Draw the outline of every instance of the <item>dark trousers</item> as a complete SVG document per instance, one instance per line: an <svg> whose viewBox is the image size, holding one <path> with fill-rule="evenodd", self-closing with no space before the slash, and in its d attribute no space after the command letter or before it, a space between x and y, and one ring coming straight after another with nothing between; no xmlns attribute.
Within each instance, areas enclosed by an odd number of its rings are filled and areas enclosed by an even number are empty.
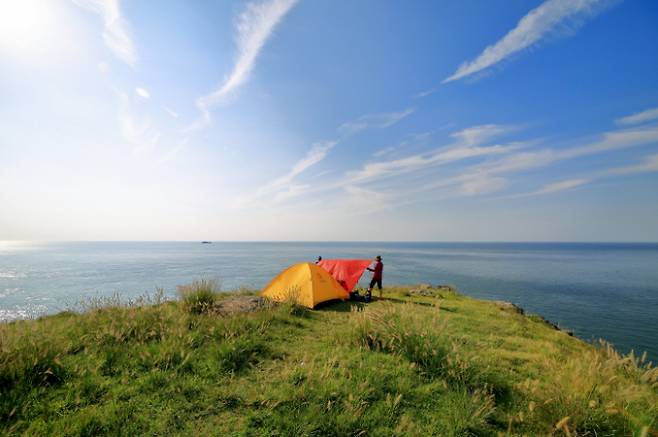
<svg viewBox="0 0 658 437"><path fill-rule="evenodd" d="M375 285L377 285L379 290L382 290L382 280L381 278L377 279L373 278L370 283L369 287L369 291L373 289Z"/></svg>

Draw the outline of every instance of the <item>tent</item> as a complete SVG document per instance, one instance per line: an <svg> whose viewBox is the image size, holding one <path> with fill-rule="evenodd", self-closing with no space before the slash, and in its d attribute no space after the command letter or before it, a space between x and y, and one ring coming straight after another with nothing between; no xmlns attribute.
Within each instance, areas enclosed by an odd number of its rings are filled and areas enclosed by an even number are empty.
<svg viewBox="0 0 658 437"><path fill-rule="evenodd" d="M312 308L320 302L336 299L348 299L348 292L324 269L312 263L299 263L287 268L274 278L263 290L261 295L276 301L291 301L307 307Z"/></svg>
<svg viewBox="0 0 658 437"><path fill-rule="evenodd" d="M347 292L351 292L354 288L363 274L365 270L372 262L371 260L352 260L339 259L335 260L323 260L318 263L318 265L330 273L333 278L337 280L340 284Z"/></svg>

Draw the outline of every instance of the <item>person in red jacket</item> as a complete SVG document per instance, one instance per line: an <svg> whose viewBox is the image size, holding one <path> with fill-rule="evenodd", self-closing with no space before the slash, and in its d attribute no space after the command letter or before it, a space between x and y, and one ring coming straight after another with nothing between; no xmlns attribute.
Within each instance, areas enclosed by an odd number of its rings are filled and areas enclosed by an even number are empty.
<svg viewBox="0 0 658 437"><path fill-rule="evenodd" d="M379 297L382 298L382 287L383 265L381 256L378 255L375 259L375 262L366 269L374 273L373 274L367 293L368 301L371 297L372 291L374 286L377 285L379 290Z"/></svg>

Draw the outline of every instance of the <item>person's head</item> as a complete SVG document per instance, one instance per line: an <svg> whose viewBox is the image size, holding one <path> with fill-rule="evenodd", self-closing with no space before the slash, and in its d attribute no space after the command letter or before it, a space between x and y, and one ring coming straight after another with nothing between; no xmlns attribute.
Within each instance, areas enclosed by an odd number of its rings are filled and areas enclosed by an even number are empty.
<svg viewBox="0 0 658 437"><path fill-rule="evenodd" d="M382 261L382 257L378 255L378 257L377 255L375 259L377 259L375 260L380 262Z"/></svg>

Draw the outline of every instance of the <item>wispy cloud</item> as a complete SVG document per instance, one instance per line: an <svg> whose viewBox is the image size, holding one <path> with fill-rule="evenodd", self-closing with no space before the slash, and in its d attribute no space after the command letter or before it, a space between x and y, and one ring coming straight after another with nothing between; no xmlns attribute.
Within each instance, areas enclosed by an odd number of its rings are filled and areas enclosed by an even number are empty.
<svg viewBox="0 0 658 437"><path fill-rule="evenodd" d="M500 197L497 199L514 199L538 196L548 195L571 190L591 183L596 179L593 177L591 178L573 178L549 183L534 191L512 194Z"/></svg>
<svg viewBox="0 0 658 437"><path fill-rule="evenodd" d="M422 133L417 133L407 136L406 139L395 145L381 148L372 154L373 157L381 159L386 156L399 155L404 149L409 148L417 149L418 148L427 146L433 135L433 132L420 132Z"/></svg>
<svg viewBox="0 0 658 437"><path fill-rule="evenodd" d="M528 13L518 22L517 26L496 43L487 47L475 60L462 64L453 75L445 79L443 83L460 79L493 66L511 55L538 43L566 20L585 17L596 11L598 7L610 2L605 0L548 0Z"/></svg>
<svg viewBox="0 0 658 437"><path fill-rule="evenodd" d="M620 175L641 173L650 172L658 172L658 154L654 154L646 157L643 163L637 165L621 167L611 169L606 173L611 174Z"/></svg>
<svg viewBox="0 0 658 437"><path fill-rule="evenodd" d="M288 173L262 186L251 195L242 197L238 203L242 207L281 203L303 195L318 194L325 198L326 193L339 191L356 199L372 197L382 200L378 195L386 193L386 202L396 201L395 206L428 200L427 193L433 193L431 198L469 197L487 195L501 191L513 185L512 175L557 164L562 161L658 142L658 126L646 126L600 133L598 138L572 147L555 149L549 148L528 149L540 142L536 140L499 142L500 138L521 128L521 126L487 124L465 128L451 134L452 143L423 152L392 159L384 159L363 164L359 169L348 171L334 179L321 183L298 183L297 179L304 171L322 161L339 140L314 145L303 159L297 162ZM547 184L536 191L506 196L512 198L550 194L575 188L614 174L626 174L653 171L658 167L658 155L652 155L642 164L603 171ZM476 163L455 170L451 165L472 162ZM390 154L391 148L380 150L379 156ZM451 166L444 172L434 171L439 166Z"/></svg>
<svg viewBox="0 0 658 437"><path fill-rule="evenodd" d="M314 144L311 149L307 152L306 156L293 165L290 171L285 175L276 179L267 185L265 191L270 191L290 183L294 178L309 168L324 160L330 150L336 145L336 141L331 141L327 142Z"/></svg>
<svg viewBox="0 0 658 437"><path fill-rule="evenodd" d="M487 175L481 175L464 181L461 185L460 190L460 194L467 196L476 196L500 191L507 186L508 182L506 179L499 177L491 177Z"/></svg>
<svg viewBox="0 0 658 437"><path fill-rule="evenodd" d="M416 93L418 94L413 95L414 98L422 98L427 97L435 93L438 89L437 87L423 91Z"/></svg>
<svg viewBox="0 0 658 437"><path fill-rule="evenodd" d="M452 143L421 153L413 154L398 158L364 163L360 169L347 172L335 180L318 185L296 183L296 178L307 169L323 160L338 141L315 144L304 158L297 162L288 173L259 188L254 195L244 197L241 206L261 204L264 200L268 202L279 202L310 193L327 192L351 187L357 190L371 190L373 186L390 185L390 194L410 202L412 198L425 198L424 193L440 190L453 190L445 192L449 196L477 196L499 192L511 184L508 175L553 165L561 161L617 150L650 144L658 141L658 126L648 126L604 132L596 140L572 147L559 149L526 149L538 141L511 141L498 143L499 138L520 129L521 126L486 124L466 128L451 134ZM554 193L586 184L598 177L592 176L574 178L549 184L534 192L512 196L517 197ZM434 167L480 159L478 163L464 168L455 175L434 179L438 173L429 170ZM649 171L657 164L658 158L650 158L644 164L613 170L618 173ZM419 183L399 183L410 175L417 177L422 174L427 175L418 179ZM390 153L391 149L384 149L379 155Z"/></svg>
<svg viewBox="0 0 658 437"><path fill-rule="evenodd" d="M119 103L117 117L119 127L119 131L124 140L130 144L133 148L133 154L138 155L145 153L152 152L157 145L161 137L161 133L153 127L148 119L137 117L132 110L130 98L124 93L118 93Z"/></svg>
<svg viewBox="0 0 658 437"><path fill-rule="evenodd" d="M343 135L352 135L369 128L385 128L394 125L406 117L412 114L415 110L414 108L409 108L401 111L385 113L369 114L364 115L355 120L344 123L338 128L339 133Z"/></svg>
<svg viewBox="0 0 658 437"><path fill-rule="evenodd" d="M128 22L122 16L120 4L120 0L72 0L77 4L100 15L104 22L103 38L106 45L117 57L132 67L136 65L138 58L137 51L130 35Z"/></svg>
<svg viewBox="0 0 658 437"><path fill-rule="evenodd" d="M443 148L424 154L417 154L394 160L377 162L365 164L362 169L348 174L350 182L359 182L370 181L384 177L389 177L420 170L426 168L437 166L472 158L498 154L504 154L519 148L522 144L516 143L504 145L480 146L470 146L462 145Z"/></svg>
<svg viewBox="0 0 658 437"><path fill-rule="evenodd" d="M378 161L366 164L359 170L348 174L351 183L366 181L414 171L434 166L441 165L474 157L507 153L520 147L521 143L515 143L504 145L481 146L498 136L515 129L513 126L491 125L474 126L451 134L454 141L451 145L436 148L426 153L412 155L397 159L384 161Z"/></svg>
<svg viewBox="0 0 658 437"><path fill-rule="evenodd" d="M247 82L256 62L258 55L280 22L298 0L268 0L257 3L249 3L236 20L236 35L238 54L230 75L212 92L197 99L197 104L203 115L204 119L202 124L207 124L210 120L210 109Z"/></svg>
<svg viewBox="0 0 658 437"><path fill-rule="evenodd" d="M325 159L330 150L338 143L335 141L328 141L314 144L304 157L295 163L290 170L284 175L273 180L257 189L254 193L238 198L236 202L235 206L240 207L247 207L259 204L264 200L275 203L303 194L309 186L294 183L295 178L307 170Z"/></svg>
<svg viewBox="0 0 658 437"><path fill-rule="evenodd" d="M306 170L325 159L330 150L334 148L342 139L335 139L314 144L304 157L293 165L290 171L284 175L258 188L254 193L239 197L234 205L241 207L247 207L257 205L261 205L263 201L271 203L278 203L305 194L314 189L311 185L295 183L295 179ZM343 138L366 129L375 128L385 128L391 126L411 114L414 110L408 109L399 112L368 114L361 117L355 121L343 124L337 129ZM349 185L349 182L341 182L340 186L332 185L332 189L340 188Z"/></svg>
<svg viewBox="0 0 658 437"><path fill-rule="evenodd" d="M609 151L623 149L651 143L658 142L658 126L647 126L604 133L600 140L581 146L563 150L555 153L558 159L567 159Z"/></svg>
<svg viewBox="0 0 658 437"><path fill-rule="evenodd" d="M187 147L190 138L185 138L177 144L166 151L158 161L157 163L161 165L174 160L180 153L182 151Z"/></svg>
<svg viewBox="0 0 658 437"><path fill-rule="evenodd" d="M517 129L513 126L491 125L482 125L465 129L452 134L453 141L450 145L436 148L426 153L413 155L398 159L378 161L365 164L361 169L348 172L336 180L319 185L305 185L296 183L294 179L306 169L324 159L328 153L339 141L316 144L307 154L305 158L297 162L287 174L259 188L254 194L241 197L236 204L241 207L261 205L263 201L276 202L312 192L316 193L337 190L350 190L351 194L362 193L372 189L361 186L383 180L390 180L394 177L416 171L472 158L503 154L522 147L522 143L512 143L504 145L482 145L498 136ZM483 192L485 188L477 188L473 185L463 188L475 194L475 190ZM504 182L499 178L490 178L489 183L500 185ZM376 123L367 126L374 127ZM423 139L427 134L421 134Z"/></svg>
<svg viewBox="0 0 658 437"><path fill-rule="evenodd" d="M394 146L390 146L378 150L375 152L373 154L374 157L381 157L387 155L396 150L396 147Z"/></svg>
<svg viewBox="0 0 658 437"><path fill-rule="evenodd" d="M617 119L615 123L622 125L631 125L638 124L658 119L658 108L653 108L637 113Z"/></svg>
<svg viewBox="0 0 658 437"><path fill-rule="evenodd" d="M560 161L593 155L605 152L640 146L658 142L658 127L651 126L640 128L619 130L600 134L600 139L578 146L556 150L552 149L542 149L523 151L506 156L498 160L477 165L472 170L477 173L502 174L521 172L550 165Z"/></svg>
<svg viewBox="0 0 658 437"><path fill-rule="evenodd" d="M565 180L551 183L545 185L540 189L532 193L527 194L529 195L534 195L551 194L572 189L586 184L592 181L589 179L569 179Z"/></svg>
<svg viewBox="0 0 658 437"><path fill-rule="evenodd" d="M178 118L179 116L179 114L170 108L166 106L163 107L163 108L165 112L167 112L170 116L174 118Z"/></svg>
<svg viewBox="0 0 658 437"><path fill-rule="evenodd" d="M407 197L411 197L436 190L446 190L452 187L457 187L451 194L460 196L486 193L490 194L507 186L500 178L506 179L511 175L554 165L565 160L574 159L626 148L643 146L658 142L658 127L652 126L634 128L602 133L597 140L588 142L583 145L555 150L549 148L530 150L525 149L516 151L512 150L498 159L482 162L462 169L458 175L438 178L416 186ZM562 182L544 187L538 191L508 196L512 198L549 193L562 187L567 190L569 183L576 181L585 181L583 184L616 172L620 173L624 171L633 172L650 171L655 162L647 158L647 162L643 164L570 179ZM487 181L496 181L490 186ZM526 142L522 144L530 145L534 142ZM497 190L490 188L498 186Z"/></svg>
<svg viewBox="0 0 658 437"><path fill-rule="evenodd" d="M472 169L477 172L485 172L491 174L502 174L520 172L527 170L546 166L558 160L554 151L550 149L539 149L541 150L522 151L502 158L498 160L478 165Z"/></svg>
<svg viewBox="0 0 658 437"><path fill-rule="evenodd" d="M140 87L134 88L137 95L145 99L149 99L150 98L150 94L146 89Z"/></svg>
<svg viewBox="0 0 658 437"><path fill-rule="evenodd" d="M511 132L519 128L515 126L490 124L485 124L466 128L460 131L451 134L451 137L456 139L461 144L470 146L473 145L481 144L503 134Z"/></svg>
<svg viewBox="0 0 658 437"><path fill-rule="evenodd" d="M600 179L610 178L608 177L651 172L658 172L658 154L654 154L646 157L642 163L635 165L614 168L600 171L593 174L588 177L582 178L576 178L564 180L547 184L538 190L526 193L508 196L514 198L550 194L568 190L588 184Z"/></svg>
<svg viewBox="0 0 658 437"><path fill-rule="evenodd" d="M343 188L344 196L341 196L341 208L344 214L357 215L366 215L389 209L398 204L394 196L389 192L383 192L352 185L348 185Z"/></svg>

